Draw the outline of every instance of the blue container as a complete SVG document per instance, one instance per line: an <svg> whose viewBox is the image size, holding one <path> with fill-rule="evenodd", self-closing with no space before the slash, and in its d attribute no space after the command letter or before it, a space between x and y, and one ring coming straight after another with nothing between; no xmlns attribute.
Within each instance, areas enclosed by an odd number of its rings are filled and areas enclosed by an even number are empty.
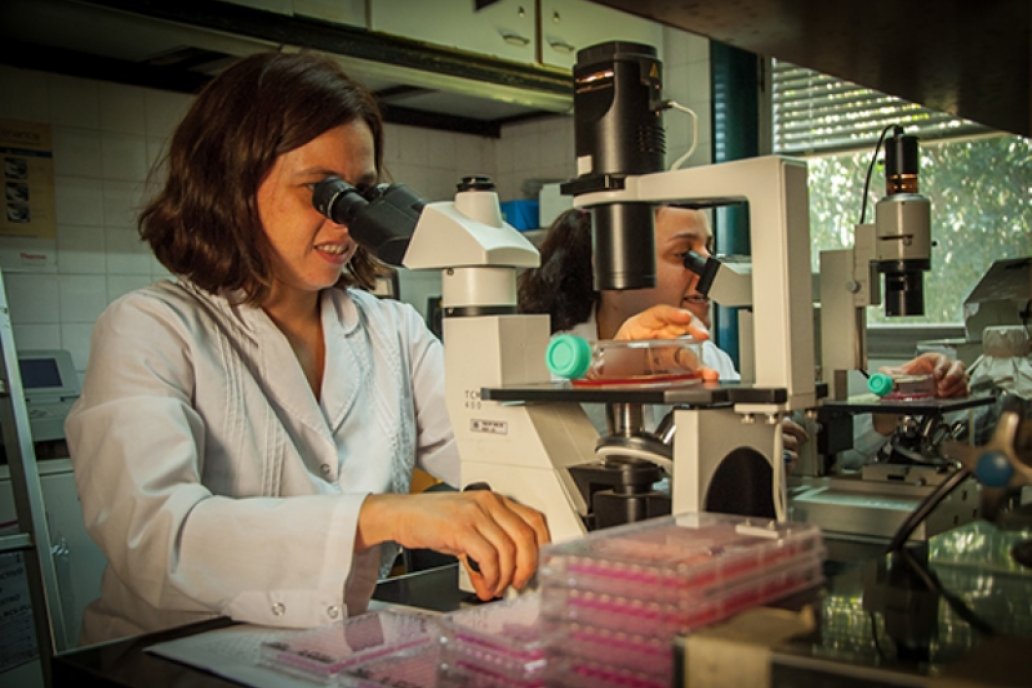
<svg viewBox="0 0 1032 688"><path fill-rule="evenodd" d="M533 230L539 228L539 201L530 199L504 201L500 204L503 217L505 221L520 231Z"/></svg>

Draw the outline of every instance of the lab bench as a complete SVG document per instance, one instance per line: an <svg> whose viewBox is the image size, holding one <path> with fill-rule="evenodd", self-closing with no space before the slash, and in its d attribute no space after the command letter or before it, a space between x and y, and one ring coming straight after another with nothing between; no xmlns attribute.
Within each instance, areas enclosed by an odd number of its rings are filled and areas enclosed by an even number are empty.
<svg viewBox="0 0 1032 688"><path fill-rule="evenodd" d="M810 633L775 644L769 652L770 686L916 686L956 675L975 682L950 685L1032 685L1032 676L1019 668L1032 651L1032 609L1027 592L1032 589L1032 570L1022 568L1007 556L1013 542L1032 537L1032 528L1017 532L1001 531L984 522L976 522L937 537L915 554L916 564L887 566L883 542L826 538L825 583L818 589L792 596L777 606L795 610L812 603L816 625ZM88 685L220 688L239 684L144 651L153 644L234 625L227 619L214 620L85 648L58 656L53 662L55 685ZM447 611L458 609L463 598L457 587L457 567L452 565L382 581L373 597L383 602ZM947 595L929 590L921 571L930 571ZM993 635L986 633L986 624L995 626Z"/></svg>

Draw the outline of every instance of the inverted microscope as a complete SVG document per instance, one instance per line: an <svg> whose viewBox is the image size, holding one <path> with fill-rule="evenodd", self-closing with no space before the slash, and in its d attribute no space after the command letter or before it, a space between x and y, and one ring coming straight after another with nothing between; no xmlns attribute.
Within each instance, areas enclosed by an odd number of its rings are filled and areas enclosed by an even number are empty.
<svg viewBox="0 0 1032 688"><path fill-rule="evenodd" d="M379 256L412 269L441 269L447 404L462 460L462 484L485 484L545 513L555 542L577 537L590 528L675 511L716 511L786 518L780 420L787 413L817 406L814 372L806 168L802 162L774 156L664 173L660 64L650 46L616 42L581 50L575 70L575 128L578 177L564 186L577 206L591 210L596 288L631 289L654 286L653 207L666 202L701 208L730 203L748 203L755 260L751 295L755 326L764 335L752 353L757 365L751 384L696 383L685 385L582 389L551 381L544 359L550 331L547 315L516 314L515 271L538 265L538 253L524 237L501 221L496 194L482 177L464 180L453 202L423 204L402 186L384 187L362 194L333 179L318 186L315 201L325 214L348 224L356 240L379 250ZM672 420L679 433L649 434L640 426L642 404L678 405ZM579 403L608 403L614 432L601 440ZM672 490L668 495L652 489L656 479L672 466Z"/></svg>
<svg viewBox="0 0 1032 688"><path fill-rule="evenodd" d="M401 184L360 191L335 178L317 185L314 202L329 217L348 224L352 235L386 261L415 269L441 269L447 405L462 459L462 485L486 485L544 512L555 542L577 538L591 528L672 512L713 511L787 518L780 421L788 412L813 412L822 403L823 389L816 381L805 164L776 155L686 170L662 172L660 66L651 47L613 42L581 51L574 71L578 177L565 186L576 206L591 210L597 289L632 289L654 285L652 208L664 202L696 207L748 203L753 257L750 277L742 278L725 265L711 286L726 304L749 306L753 334L747 345L752 371L742 384L710 383L612 388L575 386L551 381L544 359L550 331L547 316L516 313L516 270L538 265L538 253L524 237L503 222L494 190L486 178L464 178L453 202L425 204ZM964 444L947 444L950 456L1001 496L1032 481L1028 413L1012 410L990 443L978 449ZM916 307L915 273L925 260L899 254L915 242L899 239L894 254L893 303L904 311ZM897 604L899 586L889 586L882 577L864 600L863 613L871 616ZM670 421L651 434L642 427L642 404L674 405ZM923 214L919 201L888 205L888 226L908 226ZM886 621L886 630L909 649L932 635L925 626L909 622L902 630ZM610 434L600 438L580 403L607 403L611 422ZM927 521L927 513L900 512L914 530L892 529L905 539ZM672 475L670 495L654 489L659 467ZM824 358L825 372L859 367L856 362ZM847 288L849 317L862 318L855 289ZM929 610L925 586L908 595ZM859 260L861 271L877 282L870 260ZM909 621L914 615L909 608L891 618ZM805 638L802 656L817 646ZM1021 542L1021 554L1028 557L1029 543ZM845 388L832 383L833 398ZM816 494L807 508L822 502Z"/></svg>
<svg viewBox="0 0 1032 688"><path fill-rule="evenodd" d="M891 537L915 508L956 472L956 463L944 457L940 448L946 440L970 436L972 426L957 417L993 402L988 395L971 395L957 399L935 398L934 388L927 394L849 395L849 374L869 376L868 388L885 394L874 382L884 383L884 376L868 373L866 310L883 302L887 317L924 314L923 273L931 268L931 203L920 193L919 140L896 125L884 129L868 170L868 184L881 141L885 141L885 195L876 203L874 223L866 223L866 184L860 220L855 226L853 247L820 253L820 354L822 377L828 382L829 398L820 406L819 419L822 431L812 449L801 461L799 485L792 496L795 517L820 524L824 530L860 536ZM887 414L896 418L894 431L878 452L853 471L831 470L834 456L853 447L853 418L859 414ZM978 489L974 484L970 490L955 491L911 535L921 540L978 517Z"/></svg>

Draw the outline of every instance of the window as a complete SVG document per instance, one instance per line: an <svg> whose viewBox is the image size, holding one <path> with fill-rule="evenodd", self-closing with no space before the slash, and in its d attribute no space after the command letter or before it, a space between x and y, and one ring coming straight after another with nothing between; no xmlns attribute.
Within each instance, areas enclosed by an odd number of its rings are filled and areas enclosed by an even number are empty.
<svg viewBox="0 0 1032 688"><path fill-rule="evenodd" d="M854 224L858 222L866 170L878 135L887 124L899 124L921 139L921 191L932 203L932 269L925 277L925 316L892 320L897 323L962 323L962 300L994 260L1032 254L1032 141L1022 137L994 132L978 125L787 63L775 62L773 73L773 126L775 153L802 156L808 160L813 267L817 269L819 251L852 246ZM873 221L873 205L884 193L884 179L879 165L872 174L866 221ZM881 309L868 309L870 322L889 322Z"/></svg>

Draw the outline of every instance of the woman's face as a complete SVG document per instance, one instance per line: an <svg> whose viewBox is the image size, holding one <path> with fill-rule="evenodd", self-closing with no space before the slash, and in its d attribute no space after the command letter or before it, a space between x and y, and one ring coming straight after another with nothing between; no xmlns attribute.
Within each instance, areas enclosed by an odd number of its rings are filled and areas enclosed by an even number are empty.
<svg viewBox="0 0 1032 688"><path fill-rule="evenodd" d="M377 174L372 133L365 122L357 120L329 130L305 144L280 156L258 188L257 203L262 226L272 251L271 269L274 283L270 295L270 301L291 292L316 292L336 284L344 267L355 253L356 245L350 236L347 226L333 223L312 206L313 186L327 176L336 175L359 189L376 181Z"/></svg>
<svg viewBox="0 0 1032 688"><path fill-rule="evenodd" d="M699 277L684 267L684 258L688 251L694 251L703 256L710 256L708 249L710 236L704 213L684 208L662 207L656 212L655 220L656 287L612 293L621 301L620 307L623 312L632 315L657 304L671 305L689 310L704 323L706 327L710 327L710 301L696 292Z"/></svg>

